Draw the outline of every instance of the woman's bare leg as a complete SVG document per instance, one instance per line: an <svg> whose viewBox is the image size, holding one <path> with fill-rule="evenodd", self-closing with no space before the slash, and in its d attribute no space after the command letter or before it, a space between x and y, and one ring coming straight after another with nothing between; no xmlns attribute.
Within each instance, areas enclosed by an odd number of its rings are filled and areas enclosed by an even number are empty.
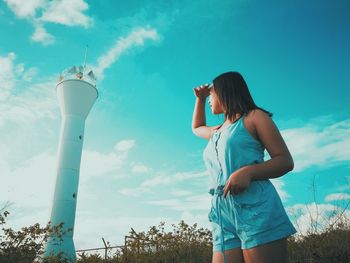
<svg viewBox="0 0 350 263"><path fill-rule="evenodd" d="M247 263L283 263L287 262L287 244L286 237L282 239L278 240L262 245L249 249L247 249L243 250L244 262Z"/></svg>
<svg viewBox="0 0 350 263"><path fill-rule="evenodd" d="M226 263L244 263L243 254L241 248L237 248L235 249L227 250L225 251L226 259ZM214 252L213 255L212 259L212 263L224 263L224 258L222 252Z"/></svg>

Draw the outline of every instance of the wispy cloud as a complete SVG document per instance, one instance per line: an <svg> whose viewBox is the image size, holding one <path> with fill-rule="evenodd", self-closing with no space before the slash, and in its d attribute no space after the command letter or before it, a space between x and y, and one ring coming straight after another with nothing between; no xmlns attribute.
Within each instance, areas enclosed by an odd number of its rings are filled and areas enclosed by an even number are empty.
<svg viewBox="0 0 350 263"><path fill-rule="evenodd" d="M174 196L179 197L187 196L192 194L194 193L188 190L180 189L174 189L170 191L170 194Z"/></svg>
<svg viewBox="0 0 350 263"><path fill-rule="evenodd" d="M152 187L156 187L156 186L173 184L186 180L188 180L196 178L203 178L207 176L207 172L206 171L202 172L194 172L190 171L192 172L178 172L172 175L167 175L163 172L159 175L157 175L152 178L146 180L141 183L140 187L146 187L144 188Z"/></svg>
<svg viewBox="0 0 350 263"><path fill-rule="evenodd" d="M44 23L54 23L69 26L82 26L86 28L90 26L92 22L92 18L83 13L88 9L88 4L82 0L30 0L26 1L16 0L5 0L5 2L18 18L25 19L32 23L34 26L35 30L31 38L32 41L41 43L47 45L54 43L55 37L44 29Z"/></svg>
<svg viewBox="0 0 350 263"><path fill-rule="evenodd" d="M16 54L10 52L7 57L0 57L0 99L2 102L0 105L0 127L2 127L6 124L11 123L21 125L25 123L29 124L42 117L42 116L46 116L50 118L54 118L52 113L58 109L55 96L55 91L52 84L56 81L52 79L48 79L41 83L31 84L33 77L38 73L38 69L32 67L26 70L23 63L15 63ZM28 87L23 91L14 93L15 90L23 88L24 85Z"/></svg>
<svg viewBox="0 0 350 263"><path fill-rule="evenodd" d="M26 90L15 96L11 96L5 101L0 104L0 127L10 123L17 125L23 126L26 124L32 126L37 121L42 118L54 119L58 119L59 113L55 91L52 85L54 80L41 83L30 85L30 89Z"/></svg>
<svg viewBox="0 0 350 263"><path fill-rule="evenodd" d="M32 67L28 69L26 69L23 63L16 63L16 55L13 51L4 56L0 56L0 101L6 100L11 94L15 88L17 83L22 81L27 82L31 82L33 77L37 74L38 71L37 68Z"/></svg>
<svg viewBox="0 0 350 263"><path fill-rule="evenodd" d="M145 201L142 203L158 206L164 207L164 208L177 211L206 211L209 209L210 205L211 196L207 193L201 194L193 194L192 192L192 194L188 196L169 199L168 199Z"/></svg>
<svg viewBox="0 0 350 263"><path fill-rule="evenodd" d="M350 176L345 177L346 182L347 180L347 184L339 186L337 190L338 191L348 191L350 190L350 186L349 177Z"/></svg>
<svg viewBox="0 0 350 263"><path fill-rule="evenodd" d="M320 204L313 203L309 204L296 204L292 206L286 208L290 217L292 220L298 231L298 234L305 235L315 230L320 231L324 230L331 224L338 221L341 217L344 218L350 218L350 210L346 210L342 207L329 204Z"/></svg>
<svg viewBox="0 0 350 263"><path fill-rule="evenodd" d="M13 52L9 52L7 56L1 57L0 55L0 92L6 93L6 97L10 95L12 89L15 88L16 84L21 81L27 82L26 84L30 83L35 75L38 73L38 69L34 67L26 68L24 63L16 63L16 54Z"/></svg>
<svg viewBox="0 0 350 263"><path fill-rule="evenodd" d="M25 1L17 0L4 0L5 2L8 6L15 14L17 16L20 18L31 18L35 17L36 13L37 10L43 7L47 0L29 0Z"/></svg>
<svg viewBox="0 0 350 263"><path fill-rule="evenodd" d="M271 181L279 195L282 201L286 201L290 196L284 189L285 184L283 180L283 178L275 178L277 179L272 179Z"/></svg>
<svg viewBox="0 0 350 263"><path fill-rule="evenodd" d="M42 15L39 19L40 21L49 22L70 26L82 26L86 28L90 25L92 19L83 13L88 9L88 4L82 0L64 0L56 1L58 0L49 2Z"/></svg>
<svg viewBox="0 0 350 263"><path fill-rule="evenodd" d="M53 180L55 173L55 163L56 165L55 155L51 152L46 151L30 158L20 163L18 163L14 166L10 165L9 159L0 152L0 156L2 160L0 168L1 178L2 184L1 182L0 200L7 200L13 203L18 207L37 207L45 208L48 204L48 197L52 196L53 190Z"/></svg>
<svg viewBox="0 0 350 263"><path fill-rule="evenodd" d="M151 170L148 166L141 164L134 164L132 167L132 173L139 174L143 174L149 172Z"/></svg>
<svg viewBox="0 0 350 263"><path fill-rule="evenodd" d="M0 80L0 89L4 99L0 104L0 128L1 132L0 143L0 159L1 195L0 200L8 200L17 203L22 207L26 205L26 200L34 204L38 200L45 200L45 198L32 196L33 193L38 193L49 194L45 190L27 188L29 184L34 188L44 183L46 185L47 180L52 171L48 170L46 174L42 174L44 170L54 164L54 160L48 151L47 144L53 137L59 122L59 110L54 87L54 81L50 79L45 79L40 83L31 83L38 71L35 67L27 69L24 63L16 63L15 58L15 54L11 53L7 57L3 58L7 63L7 67L0 67L0 71L4 72L6 76L5 80ZM38 184L33 183L37 178Z"/></svg>
<svg viewBox="0 0 350 263"><path fill-rule="evenodd" d="M155 41L159 39L159 36L156 30L151 28L134 28L126 37L122 37L116 41L114 45L103 55L98 59L97 64L94 68L94 73L100 78L98 79L103 79L103 75L104 71L108 68L127 50L134 46L140 46L144 45L144 40L150 39Z"/></svg>
<svg viewBox="0 0 350 263"><path fill-rule="evenodd" d="M135 146L135 140L123 140L115 144L114 148L111 152L103 153L95 151L84 150L82 156L81 174L85 175L84 176L84 180L95 176L104 176L111 175L115 178L123 178L125 173L120 172L122 168L129 170L130 169L129 165L128 154L131 149ZM118 148L121 147L122 151Z"/></svg>
<svg viewBox="0 0 350 263"><path fill-rule="evenodd" d="M15 54L13 53L9 53L8 56L4 57L0 57L0 101L7 99L15 85L15 80L16 80L15 76L14 65Z"/></svg>
<svg viewBox="0 0 350 263"><path fill-rule="evenodd" d="M195 180L200 180L203 184L205 188L206 177L208 177L207 171L201 172L189 171L191 172L183 172L161 171L156 171L152 177L147 179L143 181L137 186L131 188L127 187L118 191L124 195L136 197L143 195L145 193L149 193L153 191L151 190L158 189L165 189L168 185L174 187L184 181L192 182L186 186L189 187L197 181ZM159 193L159 190L156 191Z"/></svg>
<svg viewBox="0 0 350 263"><path fill-rule="evenodd" d="M299 172L307 168L314 166L321 166L325 167L334 165L340 163L338 162L350 161L350 119L346 119L342 121L331 123L315 124L311 122L300 128L296 128L286 129L281 132L295 161L294 172Z"/></svg>
<svg viewBox="0 0 350 263"><path fill-rule="evenodd" d="M135 140L123 140L119 142L114 146L115 150L122 152L128 151L129 150L135 146Z"/></svg>
<svg viewBox="0 0 350 263"><path fill-rule="evenodd" d="M146 180L142 182L141 187L156 187L162 185L167 185L172 184L170 185L184 181L198 179L206 178L208 174L207 171L195 172L197 171L191 171L187 172L177 172L173 175L166 175L164 174L156 176L153 178Z"/></svg>
<svg viewBox="0 0 350 263"><path fill-rule="evenodd" d="M334 194L330 194L325 197L325 201L328 202L342 200L348 200L350 199L350 195L346 193L332 193Z"/></svg>
<svg viewBox="0 0 350 263"><path fill-rule="evenodd" d="M55 40L54 36L48 33L45 29L41 23L34 23L34 26L35 30L32 36L31 35L31 40L35 42L39 42L43 44L43 45L47 45L52 44Z"/></svg>

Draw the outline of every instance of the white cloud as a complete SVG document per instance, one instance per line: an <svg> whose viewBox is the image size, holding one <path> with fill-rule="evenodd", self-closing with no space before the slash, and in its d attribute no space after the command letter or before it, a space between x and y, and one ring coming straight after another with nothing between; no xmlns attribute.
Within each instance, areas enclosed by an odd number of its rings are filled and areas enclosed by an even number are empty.
<svg viewBox="0 0 350 263"><path fill-rule="evenodd" d="M128 152L135 144L135 140L125 140L117 143L112 152L104 153L93 151L83 150L82 158L81 173L85 179L95 176L101 176L112 175L116 178L121 178L125 176L121 171L122 168L125 168L128 162Z"/></svg>
<svg viewBox="0 0 350 263"><path fill-rule="evenodd" d="M28 0L24 1L20 0L5 0L5 2L8 6L18 17L23 18L34 17L37 10L37 9L42 8L44 4L47 0Z"/></svg>
<svg viewBox="0 0 350 263"><path fill-rule="evenodd" d="M32 36L31 35L31 40L35 42L39 42L43 44L44 45L48 45L53 43L55 39L53 35L49 34L45 29L42 24L38 23L35 23L34 28L35 26L35 30Z"/></svg>
<svg viewBox="0 0 350 263"><path fill-rule="evenodd" d="M150 188L162 185L167 185L171 184L174 185L174 184L185 180L189 180L195 178L202 178L206 176L208 172L204 171L206 172L178 172L173 175L166 175L162 173L153 177L153 178L143 181L140 186L142 188Z"/></svg>
<svg viewBox="0 0 350 263"><path fill-rule="evenodd" d="M282 201L286 201L290 196L283 188L285 184L282 178L276 178L269 181L271 181L271 182L274 186L280 197Z"/></svg>
<svg viewBox="0 0 350 263"><path fill-rule="evenodd" d="M330 194L325 197L325 201L328 202L340 200L346 200L350 199L350 195L345 193L332 193L334 194Z"/></svg>
<svg viewBox="0 0 350 263"><path fill-rule="evenodd" d="M135 45L143 45L146 39L157 40L159 39L158 32L154 29L136 28L128 35L117 40L113 46L108 50L106 54L103 55L98 59L97 66L94 67L94 71L97 76L101 79L103 79L103 75L104 71L112 65L119 58L121 54Z"/></svg>
<svg viewBox="0 0 350 263"><path fill-rule="evenodd" d="M16 16L20 18L26 19L34 25L35 30L31 38L32 41L41 43L45 45L53 44L55 39L53 35L47 32L44 28L44 23L55 23L68 26L82 26L86 28L92 23L92 19L83 13L88 9L88 4L82 0L28 0L24 1L18 0L5 0L6 3ZM41 12L42 16L36 15Z"/></svg>
<svg viewBox="0 0 350 263"><path fill-rule="evenodd" d="M349 179L348 178L350 177L347 177L345 178L348 183L348 184L343 185L338 187L337 191L338 190L339 191L345 191L350 190L350 186Z"/></svg>
<svg viewBox="0 0 350 263"><path fill-rule="evenodd" d="M47 200L47 187L41 191L39 186L47 185L47 180L52 173L48 169L54 166L54 159L48 152L47 143L51 141L56 132L55 127L59 122L59 110L52 79L46 82L35 84L28 83L37 71L34 67L27 71L23 63L16 64L12 61L11 71L7 74L12 76L11 81L16 85L5 100L0 103L0 128L1 132L0 143L0 178L2 183L0 185L0 200L7 200L18 203L19 207L36 205L43 206L42 200ZM11 54L12 60L14 60L15 55ZM26 89L22 88L27 85Z"/></svg>
<svg viewBox="0 0 350 263"><path fill-rule="evenodd" d="M25 91L12 96L11 95L16 88L28 85L27 82L31 82L33 77L37 74L38 69L32 67L27 70L22 62L17 64L15 62L16 55L13 53L9 53L7 57L0 57L0 101L3 101L0 105L0 127L9 121L13 123L18 121L29 122L42 116L48 114L47 110L51 111L54 107L50 105L55 94L53 87L54 80L51 79L47 82L35 84L31 84Z"/></svg>
<svg viewBox="0 0 350 263"><path fill-rule="evenodd" d="M88 4L82 0L55 0L50 2L49 3L48 8L44 10L42 17L40 17L40 21L51 22L61 24L69 26L82 26L87 28L91 22L89 17L82 12L86 11L88 8Z"/></svg>
<svg viewBox="0 0 350 263"><path fill-rule="evenodd" d="M133 197L138 197L144 194L144 193L151 192L149 191L151 190L140 187L137 187L133 188L124 188L118 191L120 193L126 196Z"/></svg>
<svg viewBox="0 0 350 263"><path fill-rule="evenodd" d="M24 64L22 63L20 63L16 65L14 72L18 75L22 74L24 71Z"/></svg>
<svg viewBox="0 0 350 263"><path fill-rule="evenodd" d="M310 123L301 128L292 128L281 131L282 134L294 159L295 165L294 172L299 172L312 166L324 166L322 167L330 166L342 161L350 161L350 118L342 121L330 124L326 123L318 124Z"/></svg>
<svg viewBox="0 0 350 263"><path fill-rule="evenodd" d="M9 53L7 58L10 58L12 65L11 69L12 73L8 72L6 72L7 74L12 76L12 80L14 83L14 85L17 80L22 80L26 82L31 82L33 77L38 73L38 69L34 67L30 67L29 69L26 69L24 63L20 63L16 64L14 63L15 61L16 55L13 53ZM6 56L5 58L2 59L6 59ZM5 67L4 67L5 69L7 68ZM1 57L0 59L1 61ZM1 67L1 63L0 65Z"/></svg>
<svg viewBox="0 0 350 263"><path fill-rule="evenodd" d="M31 82L34 76L36 76L38 72L38 69L33 67L30 68L23 73L22 78L23 80L27 82Z"/></svg>
<svg viewBox="0 0 350 263"><path fill-rule="evenodd" d="M20 63L16 64L15 59L16 61L16 54L10 51L7 55L8 56L0 57L0 101L4 101L8 99L12 92L16 88L16 84L21 81L30 82L37 73L38 72L37 68L32 68L26 69L24 63Z"/></svg>
<svg viewBox="0 0 350 263"><path fill-rule="evenodd" d="M10 53L5 57L0 57L0 101L2 101L8 98L11 93L11 90L14 88L16 79L15 72L14 62L15 58L16 57L14 53Z"/></svg>
<svg viewBox="0 0 350 263"><path fill-rule="evenodd" d="M42 83L34 84L30 85L26 90L20 93L15 96L11 96L5 101L0 104L0 127L6 126L10 127L10 123L17 126L22 126L23 129L25 125L33 125L35 121L37 121L42 118L47 118L52 120L58 118L59 114L59 109L54 87L54 80L50 80ZM6 132L4 130L2 135Z"/></svg>
<svg viewBox="0 0 350 263"><path fill-rule="evenodd" d="M144 201L143 203L159 206L161 206L171 210L180 211L184 212L185 211L195 211L193 210L200 211L209 211L210 205L211 196L208 192L204 194L192 194L189 196L173 199L164 199L160 200Z"/></svg>
<svg viewBox="0 0 350 263"><path fill-rule="evenodd" d="M136 174L141 174L146 173L150 171L150 168L142 164L136 164L132 166L132 172Z"/></svg>
<svg viewBox="0 0 350 263"><path fill-rule="evenodd" d="M175 196L180 197L191 195L192 193L191 191L180 189L174 189L172 190L171 190L170 194Z"/></svg>
<svg viewBox="0 0 350 263"><path fill-rule="evenodd" d="M143 195L145 193L150 193L153 189L158 187L163 188L170 185L174 186L174 185L182 182L191 180L191 184L195 183L195 178L200 180L204 179L205 180L208 175L206 171L202 172L176 172L171 176L172 172L167 172L163 171L157 173L151 178L144 180L139 186L135 186L131 188L122 188L119 192L125 195L136 197ZM189 184L186 185L189 187ZM156 192L159 193L159 191Z"/></svg>
<svg viewBox="0 0 350 263"><path fill-rule="evenodd" d="M7 200L13 203L20 208L29 207L43 208L49 205L48 200L53 195L53 186L54 182L56 161L55 156L52 152L45 151L41 153L11 167L11 165L7 162L8 158L0 153L0 156L3 161L0 165L1 182L0 200Z"/></svg>
<svg viewBox="0 0 350 263"><path fill-rule="evenodd" d="M135 140L124 140L119 142L114 146L115 150L119 151L124 152L129 150L135 146Z"/></svg>
<svg viewBox="0 0 350 263"><path fill-rule="evenodd" d="M168 185L175 182L176 181L175 176L170 176L159 175L155 176L142 182L140 186L142 188L152 188L161 185Z"/></svg>
<svg viewBox="0 0 350 263"><path fill-rule="evenodd" d="M294 224L298 231L298 235L306 235L313 232L321 232L327 229L330 225L340 221L342 219L346 218L350 218L350 210L346 210L342 207L337 206L329 204L318 204L313 203L309 204L296 204L292 206L286 208Z"/></svg>

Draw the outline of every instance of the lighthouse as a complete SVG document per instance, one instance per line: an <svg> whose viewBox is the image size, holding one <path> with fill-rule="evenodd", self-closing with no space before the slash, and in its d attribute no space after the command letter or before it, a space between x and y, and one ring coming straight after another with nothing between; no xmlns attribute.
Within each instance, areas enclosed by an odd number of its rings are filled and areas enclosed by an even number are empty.
<svg viewBox="0 0 350 263"><path fill-rule="evenodd" d="M75 249L73 238L79 179L79 174L84 137L85 121L94 103L98 96L98 92L96 88L96 81L93 73L91 70L85 75L85 67L80 66L78 67L74 66L66 70L61 74L56 89L62 118L57 158L57 167L55 187L53 195L51 214L50 219L52 227L63 223L63 229L64 233L60 240L55 232L50 235L44 249L44 256L55 255L60 254L70 262L76 260Z"/></svg>

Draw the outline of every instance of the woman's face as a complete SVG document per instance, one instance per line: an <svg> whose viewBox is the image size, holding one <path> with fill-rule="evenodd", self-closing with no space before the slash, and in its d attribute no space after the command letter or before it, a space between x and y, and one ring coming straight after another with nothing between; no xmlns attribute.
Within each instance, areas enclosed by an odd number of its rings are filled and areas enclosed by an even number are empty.
<svg viewBox="0 0 350 263"><path fill-rule="evenodd" d="M210 94L208 102L211 108L213 114L219 114L224 113L224 110L222 106L214 89L214 87L211 87L210 90Z"/></svg>

